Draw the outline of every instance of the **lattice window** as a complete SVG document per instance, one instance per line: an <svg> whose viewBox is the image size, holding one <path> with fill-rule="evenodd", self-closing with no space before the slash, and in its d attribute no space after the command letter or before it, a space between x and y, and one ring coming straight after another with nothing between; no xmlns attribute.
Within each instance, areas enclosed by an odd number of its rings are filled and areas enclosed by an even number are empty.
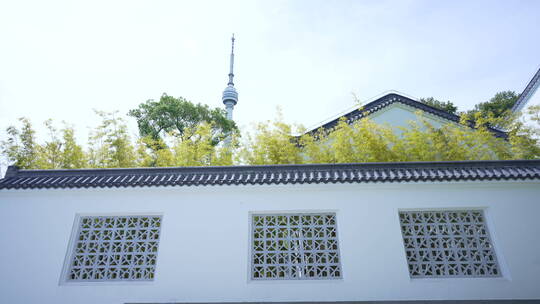
<svg viewBox="0 0 540 304"><path fill-rule="evenodd" d="M161 224L161 216L81 216L76 237L73 243L72 253L67 275L67 281L122 281L129 280L133 281L150 280L154 278Z"/></svg>
<svg viewBox="0 0 540 304"><path fill-rule="evenodd" d="M336 215L329 213L322 214L261 214L252 216L252 279L256 280L267 279L332 279L341 277L341 270L337 232Z"/></svg>
<svg viewBox="0 0 540 304"><path fill-rule="evenodd" d="M410 274L412 278L433 277L497 277L501 274L482 210L461 210L459 211L412 211L400 212L399 215L407 260Z"/></svg>

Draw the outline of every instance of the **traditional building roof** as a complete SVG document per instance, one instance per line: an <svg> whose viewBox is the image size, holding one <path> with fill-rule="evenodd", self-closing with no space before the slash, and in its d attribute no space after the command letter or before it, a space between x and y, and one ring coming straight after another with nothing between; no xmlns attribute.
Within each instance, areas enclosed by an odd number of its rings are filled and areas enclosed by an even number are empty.
<svg viewBox="0 0 540 304"><path fill-rule="evenodd" d="M325 123L310 131L307 133L316 132L319 128L330 129L336 126L341 118L344 117L348 122L352 122L372 114L389 106L395 103L400 103L439 117L446 120L458 123L460 122L460 116L453 114L407 97L396 93L389 93L363 106L362 109L356 109L337 118ZM488 128L498 137L505 137L508 135L504 132L495 128Z"/></svg>
<svg viewBox="0 0 540 304"><path fill-rule="evenodd" d="M540 85L540 67L538 70L530 81L527 85L524 90L520 95L518 99L512 108L512 112L518 112L522 110L526 105L529 100L534 94Z"/></svg>
<svg viewBox="0 0 540 304"><path fill-rule="evenodd" d="M441 162L398 162L376 163L286 165L244 166L152 168L58 170L21 170L13 166L9 167L4 179L0 179L0 189L82 188L144 187L163 186L207 186L232 185L314 184L341 183L443 182L450 181L487 181L510 180L540 180L540 160L514 160L510 161L463 161Z"/></svg>

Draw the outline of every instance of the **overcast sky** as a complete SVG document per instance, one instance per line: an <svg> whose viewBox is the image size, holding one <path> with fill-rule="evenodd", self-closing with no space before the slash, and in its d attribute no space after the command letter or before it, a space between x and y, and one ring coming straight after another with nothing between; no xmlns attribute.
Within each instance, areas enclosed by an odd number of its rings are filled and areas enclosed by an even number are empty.
<svg viewBox="0 0 540 304"><path fill-rule="evenodd" d="M240 100L234 111L235 121L243 126L273 117L277 106L281 105L286 121L310 126L353 106L352 91L363 101L389 90L396 90L414 97L430 97L452 101L464 110L502 90L522 90L540 65L540 1L217 1L54 1L12 1L0 0L0 126L2 130L22 116L28 117L37 125L48 118L75 123L80 138L85 139L87 128L98 124L92 109L128 111L148 99L158 99L163 92L221 108L221 92L226 87L231 33L237 36L235 78Z"/></svg>

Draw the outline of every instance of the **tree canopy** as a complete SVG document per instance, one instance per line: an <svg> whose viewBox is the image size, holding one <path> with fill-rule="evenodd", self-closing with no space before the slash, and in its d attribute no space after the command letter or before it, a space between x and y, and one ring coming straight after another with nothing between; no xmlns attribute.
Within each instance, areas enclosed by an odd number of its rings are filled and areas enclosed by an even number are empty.
<svg viewBox="0 0 540 304"><path fill-rule="evenodd" d="M497 118L509 115L510 110L516 102L519 97L519 95L513 91L503 91L495 94L489 101L481 102L475 105L474 109L468 112L470 114L480 113L484 117L488 116L490 112L495 118Z"/></svg>
<svg viewBox="0 0 540 304"><path fill-rule="evenodd" d="M421 98L420 100L421 102L431 106L439 109L453 114L457 114L457 112L458 108L450 101L443 102L436 99L432 97L427 97L429 98Z"/></svg>
<svg viewBox="0 0 540 304"><path fill-rule="evenodd" d="M48 134L48 139L39 145L35 135L36 133L29 119L20 117L19 121L22 125L20 128L13 126L8 127L6 131L9 138L0 142L0 150L6 159L21 168L28 169L68 169L89 167L87 155L76 141L73 127L64 123L63 128L59 131L54 125L52 120L48 120L43 123Z"/></svg>
<svg viewBox="0 0 540 304"><path fill-rule="evenodd" d="M460 123L450 122L441 126L433 126L417 111L418 119L401 128L376 123L367 116L353 123L348 123L344 120L331 130L305 133L303 127L286 124L278 113L276 120L261 122L242 134L234 129L226 130L211 119L207 121L198 116L199 122L195 122L195 118L185 119L180 132L175 125L170 127L177 131L174 135L160 134L166 129L159 127L156 138L144 132L134 137L129 134L125 119L116 112L96 112L101 121L91 132L86 144L82 144L77 140L73 127L65 122L59 129L52 120L45 121L44 126L47 136L44 140L37 140L35 129L28 118L20 118L19 124L6 128L7 139L0 141L0 152L8 162L26 169L53 169L182 166L199 166L245 164L255 165L270 164L335 163L358 162L477 160L540 159L540 107L531 107L528 113L537 127L523 124L515 115L497 117L490 111L485 115L478 111L470 115L463 115ZM504 122L508 138L498 138L488 129L489 125L499 125ZM500 100L507 100L511 93L496 98L492 104L505 104ZM230 136L230 144L216 141L216 135L220 138L226 135ZM474 128L469 127L471 115L476 123ZM171 98L171 102L176 103L179 99ZM167 137L167 145L162 137ZM295 137L294 133L303 135Z"/></svg>
<svg viewBox="0 0 540 304"><path fill-rule="evenodd" d="M137 108L129 111L128 115L136 119L140 137L149 137L156 141L165 142L168 135L179 137L184 137L191 133L186 131L197 128L200 124L205 123L210 126L211 140L212 145L216 145L224 139L232 132L237 130L235 123L227 119L225 110L218 108L212 109L206 105L193 103L181 97L177 98L163 94L158 101L150 100L140 104Z"/></svg>
<svg viewBox="0 0 540 304"><path fill-rule="evenodd" d="M59 132L52 120L47 120L44 124L48 134L48 138L40 144L35 136L36 132L28 118L20 118L21 126L10 126L7 130L8 138L0 142L0 150L3 156L11 163L23 169L58 169L91 168L148 167L230 165L234 164L232 150L237 146L237 132L231 133L231 146L214 145L213 131L215 128L212 124L204 122L194 126L185 128L181 136L174 137L170 145L164 146L159 149L153 149L160 140L155 140L150 137L140 137L133 139L129 134L126 122L117 112L108 112L96 111L102 122L91 131L86 150L77 142L73 128L66 124Z"/></svg>
<svg viewBox="0 0 540 304"><path fill-rule="evenodd" d="M487 118L489 116L496 118L505 117L512 114L509 112L519 97L517 93L513 91L503 91L495 94L490 100L476 104L473 109L463 112L458 110L458 107L450 101L443 102L431 97L425 98L421 98L420 101L426 104L453 114L463 114L468 115L472 120L479 112L479 116Z"/></svg>
<svg viewBox="0 0 540 304"><path fill-rule="evenodd" d="M417 112L418 121L411 121L407 127L396 128L389 125L378 124L366 117L350 124L343 118L331 132L321 129L316 134L305 134L299 138L299 142L293 141L283 135L289 133L292 127L279 120L258 126L252 134L248 136L249 140L242 146L242 162L250 164L337 163L360 162L438 161L528 159L540 158L540 148L534 136L537 129L527 128L517 121L510 126L508 139L497 138L487 127L497 121L493 118L478 117L476 128L471 128L465 116L460 123L448 123L440 127L436 127L423 118L421 112Z"/></svg>

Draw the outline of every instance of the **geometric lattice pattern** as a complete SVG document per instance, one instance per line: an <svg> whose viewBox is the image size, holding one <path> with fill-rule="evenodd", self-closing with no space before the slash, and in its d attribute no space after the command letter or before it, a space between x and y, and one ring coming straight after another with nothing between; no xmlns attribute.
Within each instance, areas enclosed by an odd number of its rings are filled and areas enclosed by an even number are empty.
<svg viewBox="0 0 540 304"><path fill-rule="evenodd" d="M74 243L67 276L67 281L101 281L152 280L154 277L159 241L161 222L161 216L82 216L80 220L77 235Z"/></svg>
<svg viewBox="0 0 540 304"><path fill-rule="evenodd" d="M260 214L252 216L252 279L256 280L281 279L332 279L341 277L341 270L337 232L336 215L332 213L317 214L313 213L305 214Z"/></svg>
<svg viewBox="0 0 540 304"><path fill-rule="evenodd" d="M501 274L482 210L463 210L459 211L411 211L399 212L399 216L410 276L414 278L437 277L497 277Z"/></svg>

